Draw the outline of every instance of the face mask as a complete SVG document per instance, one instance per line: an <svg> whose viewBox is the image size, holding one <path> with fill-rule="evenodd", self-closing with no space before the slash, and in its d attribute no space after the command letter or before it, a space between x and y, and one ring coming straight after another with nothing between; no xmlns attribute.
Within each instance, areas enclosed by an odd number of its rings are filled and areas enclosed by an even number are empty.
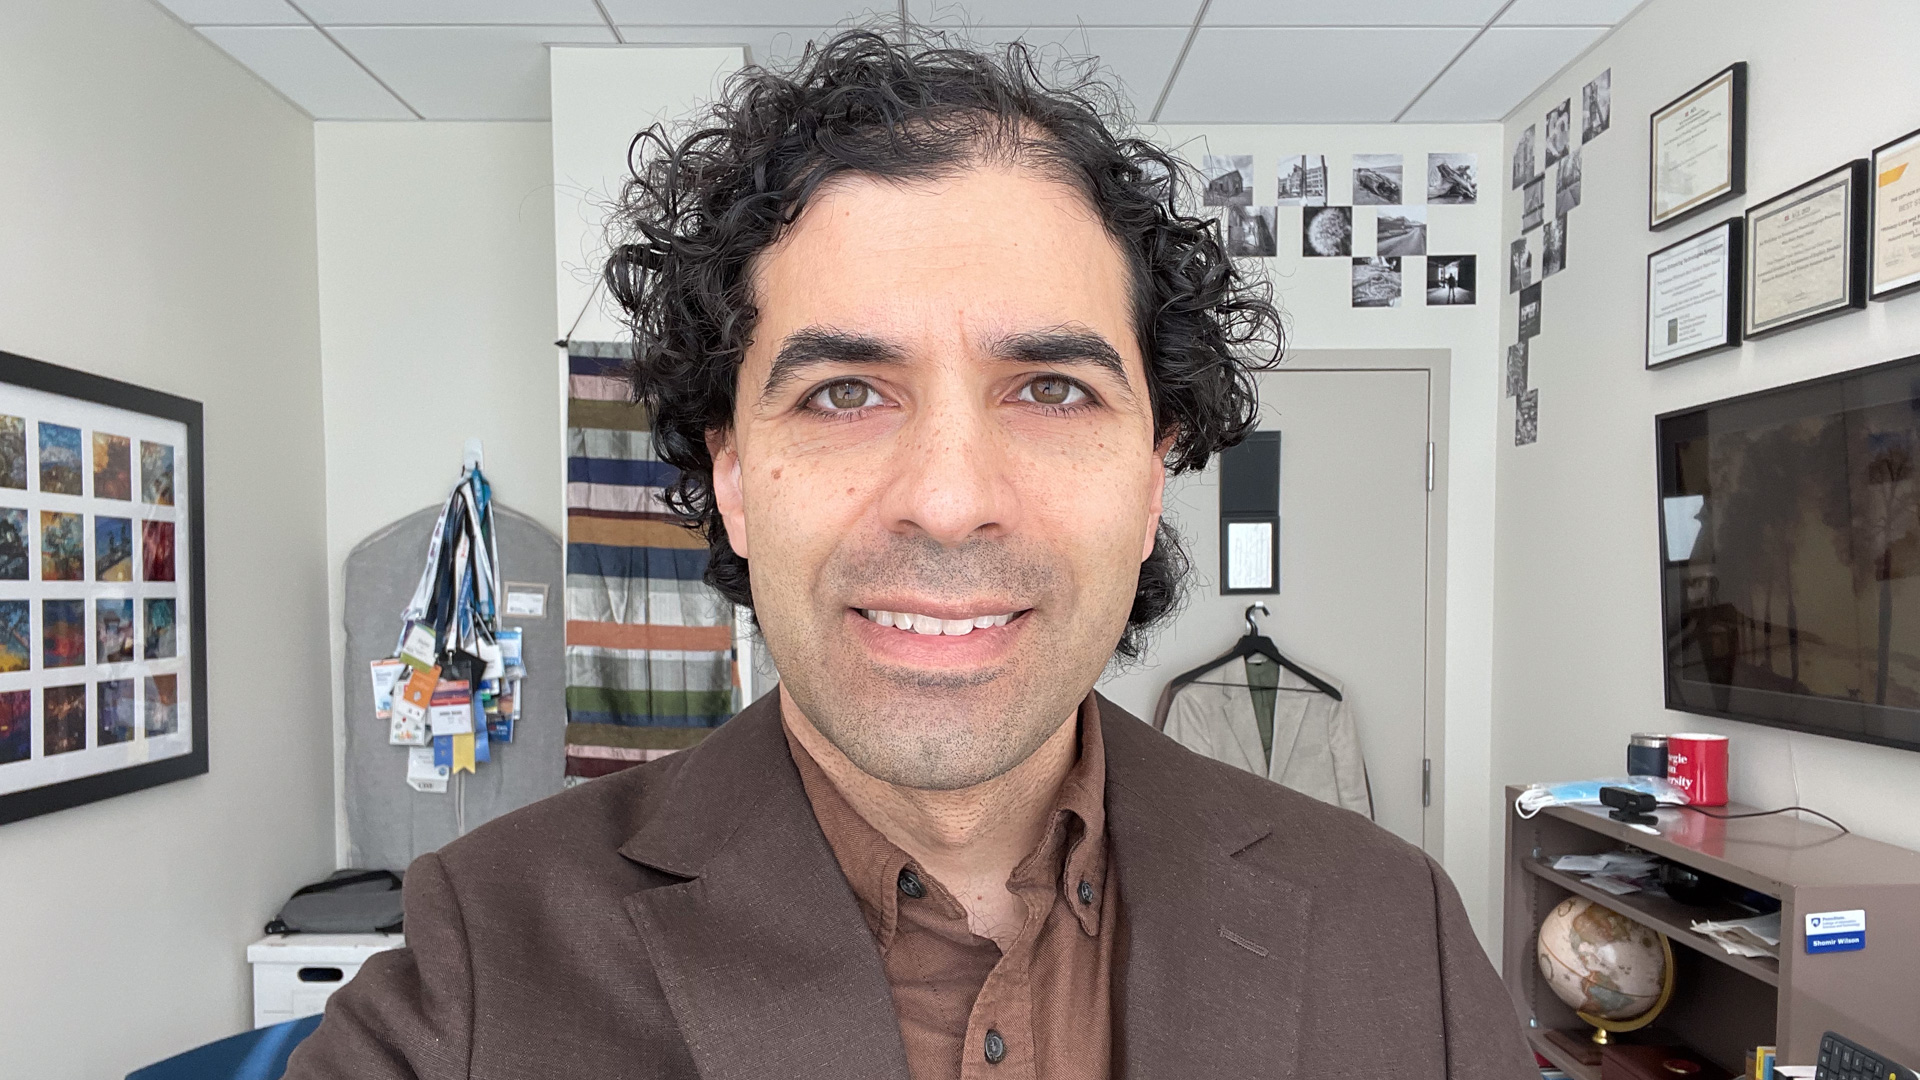
<svg viewBox="0 0 1920 1080"><path fill-rule="evenodd" d="M1530 819L1546 807L1557 805L1600 805L1599 791L1603 787L1621 787L1653 795L1663 804L1686 805L1689 799L1682 790L1664 778L1636 776L1634 777L1588 780L1546 785L1532 785L1518 795L1515 802L1516 812L1524 819Z"/></svg>

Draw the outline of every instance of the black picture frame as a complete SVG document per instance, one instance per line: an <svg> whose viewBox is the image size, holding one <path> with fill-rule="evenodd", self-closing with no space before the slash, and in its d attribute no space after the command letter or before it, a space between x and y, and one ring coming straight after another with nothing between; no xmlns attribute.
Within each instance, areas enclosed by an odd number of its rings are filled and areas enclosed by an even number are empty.
<svg viewBox="0 0 1920 1080"><path fill-rule="evenodd" d="M1736 348L1741 344L1744 314L1743 289L1745 278L1744 253L1745 227L1744 216L1735 216L1721 221L1653 252L1647 256L1646 325L1643 340L1643 357L1645 370L1658 370L1727 349ZM1720 340L1685 352L1669 356L1657 361L1653 357L1653 286L1655 267L1662 257L1675 250L1690 245L1721 231L1727 234L1728 251L1721 286L1725 297L1724 324Z"/></svg>
<svg viewBox="0 0 1920 1080"><path fill-rule="evenodd" d="M1253 431L1239 444L1221 453L1219 477L1219 590L1222 595L1270 595L1280 592L1280 503L1282 434L1279 430ZM1229 540L1232 526L1245 524L1270 526L1268 578L1265 586L1231 587Z"/></svg>
<svg viewBox="0 0 1920 1080"><path fill-rule="evenodd" d="M1748 65L1740 60L1715 73L1650 114L1648 136L1649 156L1648 229L1660 231L1700 214L1712 207L1744 195L1746 188ZM1726 189L1662 216L1658 211L1660 157L1657 136L1662 119L1684 107L1725 78L1731 80L1728 123L1729 183Z"/></svg>
<svg viewBox="0 0 1920 1080"><path fill-rule="evenodd" d="M191 729L191 747L186 753L0 795L0 825L102 800L204 774L209 772L205 595L204 421L202 403L121 381L0 351L0 383L177 422L185 427L186 485L175 492L176 500L184 496L188 536L184 552L176 549L175 558L186 557L190 580L179 598L188 605L186 637L191 652L181 674L191 680L187 721Z"/></svg>
<svg viewBox="0 0 1920 1080"><path fill-rule="evenodd" d="M1870 196L1868 162L1863 157L1828 171L1748 208L1744 213L1742 335L1747 340L1757 339L1867 307L1867 225L1865 205ZM1844 229L1848 249L1845 259L1847 277L1846 297L1838 302L1761 326L1755 324L1754 314L1757 292L1754 276L1761 262L1759 248L1754 239L1755 223L1822 189L1830 190L1836 182L1843 183L1848 194Z"/></svg>
<svg viewBox="0 0 1920 1080"><path fill-rule="evenodd" d="M1869 157L1868 240L1867 250L1868 298L1872 301L1883 301L1920 289L1920 274L1897 280L1895 284L1883 286L1879 281L1880 201L1880 179L1883 169L1880 158L1887 152L1908 147L1920 148L1920 128L1873 148ZM1920 157L1915 160L1916 167L1920 167Z"/></svg>

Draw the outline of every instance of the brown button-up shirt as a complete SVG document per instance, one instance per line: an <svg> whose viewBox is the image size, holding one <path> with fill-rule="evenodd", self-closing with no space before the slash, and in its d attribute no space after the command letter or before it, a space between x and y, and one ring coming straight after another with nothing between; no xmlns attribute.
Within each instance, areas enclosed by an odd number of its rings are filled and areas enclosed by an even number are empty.
<svg viewBox="0 0 1920 1080"><path fill-rule="evenodd" d="M878 944L890 986L913 1080L1107 1080L1110 1060L1112 959L1119 911L1104 826L1105 762L1097 705L1090 694L1078 714L1079 756L1060 789L1039 846L1016 867L1006 886L1024 901L1028 916L1008 951L970 931L965 909L942 885L859 815L790 732L786 738L816 818Z"/></svg>

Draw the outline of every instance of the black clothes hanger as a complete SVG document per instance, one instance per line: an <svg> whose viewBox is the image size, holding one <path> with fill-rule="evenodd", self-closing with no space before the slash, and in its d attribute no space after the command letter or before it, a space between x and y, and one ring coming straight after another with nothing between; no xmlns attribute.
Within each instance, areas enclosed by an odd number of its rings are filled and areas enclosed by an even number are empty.
<svg viewBox="0 0 1920 1080"><path fill-rule="evenodd" d="M1303 679L1317 691L1326 694L1336 701L1343 701L1342 694L1333 686L1284 656L1271 639L1260 633L1254 618L1254 611L1271 614L1263 602L1250 605L1246 610L1247 633L1226 653L1201 666L1178 675L1170 683L1174 689L1197 681L1199 677L1233 660L1261 656L1274 662Z"/></svg>

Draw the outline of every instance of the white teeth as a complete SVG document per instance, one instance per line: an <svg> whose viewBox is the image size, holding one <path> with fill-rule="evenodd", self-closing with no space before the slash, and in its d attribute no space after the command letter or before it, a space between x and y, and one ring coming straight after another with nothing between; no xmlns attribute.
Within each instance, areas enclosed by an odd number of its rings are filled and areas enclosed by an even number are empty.
<svg viewBox="0 0 1920 1080"><path fill-rule="evenodd" d="M881 626L896 628L927 636L963 636L977 629L1005 626L1014 617L1013 613L980 616L969 619L948 620L928 615L872 609L860 609L864 617Z"/></svg>
<svg viewBox="0 0 1920 1080"><path fill-rule="evenodd" d="M941 632L949 636L963 636L970 633L974 628L972 620L941 620Z"/></svg>
<svg viewBox="0 0 1920 1080"><path fill-rule="evenodd" d="M972 626L978 628L988 628L996 625L995 620L996 616L980 616L972 619Z"/></svg>
<svg viewBox="0 0 1920 1080"><path fill-rule="evenodd" d="M911 627L916 634L931 636L936 636L942 633L943 620L928 615L910 615Z"/></svg>

